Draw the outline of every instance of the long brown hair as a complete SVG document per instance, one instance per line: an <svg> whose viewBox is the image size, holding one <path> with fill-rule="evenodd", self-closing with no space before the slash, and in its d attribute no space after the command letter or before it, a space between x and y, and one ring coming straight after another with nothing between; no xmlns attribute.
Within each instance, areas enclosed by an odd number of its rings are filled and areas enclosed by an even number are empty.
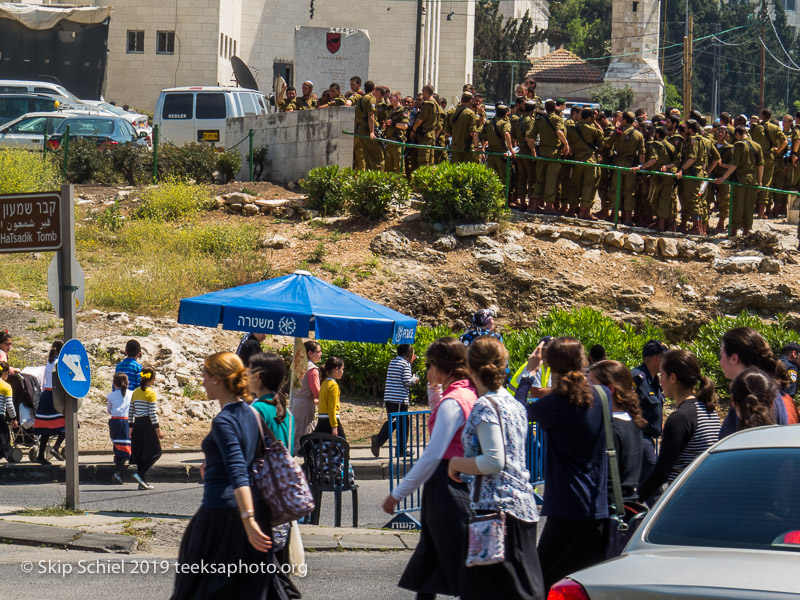
<svg viewBox="0 0 800 600"><path fill-rule="evenodd" d="M496 391L502 387L505 381L508 361L508 354L503 344L499 339L489 336L481 336L471 343L468 349L468 361L469 367L475 377L490 391Z"/></svg>
<svg viewBox="0 0 800 600"><path fill-rule="evenodd" d="M614 386L613 402L619 409L628 413L636 425L640 428L644 428L648 424L642 415L638 397L634 391L633 377L627 367L618 361L608 360L602 360L590 366L590 371L601 384L609 387Z"/></svg>
<svg viewBox="0 0 800 600"><path fill-rule="evenodd" d="M766 341L761 334L749 327L740 327L727 331L722 338L722 347L727 355L737 355L741 363L747 367L754 366L771 376L783 387L790 385L788 371L784 365L774 354Z"/></svg>
<svg viewBox="0 0 800 600"><path fill-rule="evenodd" d="M593 404L593 394L589 383L583 371L586 361L584 349L580 341L573 337L560 337L552 340L545 350L545 359L552 372L559 375L559 380L555 388L556 393L568 396L570 402L580 407L587 408Z"/></svg>
<svg viewBox="0 0 800 600"><path fill-rule="evenodd" d="M204 366L207 373L223 381L228 390L238 398L246 400L252 399L247 386L247 372L239 356L232 352L228 351L221 351L213 354L207 357L204 363Z"/></svg>
<svg viewBox="0 0 800 600"><path fill-rule="evenodd" d="M257 353L250 358L249 363L249 376L257 378L262 386L274 392L274 396L272 400L267 402L275 406L276 410L275 422L280 423L284 422L287 412L287 403L286 398L280 390L286 375L286 365L282 357L273 353Z"/></svg>
<svg viewBox="0 0 800 600"><path fill-rule="evenodd" d="M712 412L718 408L718 401L713 382L707 377L702 375L699 363L694 354L685 350L670 350L663 355L661 363L661 372L670 375L675 374L679 383L686 388L693 390L696 399L705 405L707 411Z"/></svg>
<svg viewBox="0 0 800 600"><path fill-rule="evenodd" d="M777 388L773 379L758 368L750 367L738 375L731 384L731 397L732 409L736 410L739 416L739 430L766 425L775 424L772 406L777 394Z"/></svg>
<svg viewBox="0 0 800 600"><path fill-rule="evenodd" d="M449 379L461 380L468 379L467 354L467 350L463 343L453 337L444 337L435 339L426 350L426 362L434 366Z"/></svg>

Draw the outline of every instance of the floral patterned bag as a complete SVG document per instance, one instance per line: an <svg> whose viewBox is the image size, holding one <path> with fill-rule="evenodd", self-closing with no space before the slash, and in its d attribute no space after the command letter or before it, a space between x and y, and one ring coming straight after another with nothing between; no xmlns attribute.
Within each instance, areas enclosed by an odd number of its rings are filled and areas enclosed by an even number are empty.
<svg viewBox="0 0 800 600"><path fill-rule="evenodd" d="M474 515L468 520L468 545L465 563L467 567L490 565L505 562L506 517L502 510L486 514ZM483 475L475 478L473 497L473 503L477 504L483 480ZM503 431L503 422L498 407L493 399L487 397L497 414L503 438L505 444L505 435Z"/></svg>

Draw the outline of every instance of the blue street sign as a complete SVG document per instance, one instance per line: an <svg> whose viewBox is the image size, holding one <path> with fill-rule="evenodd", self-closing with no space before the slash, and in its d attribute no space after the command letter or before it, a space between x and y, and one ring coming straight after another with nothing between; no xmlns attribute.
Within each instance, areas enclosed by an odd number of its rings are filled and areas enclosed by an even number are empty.
<svg viewBox="0 0 800 600"><path fill-rule="evenodd" d="M89 359L85 348L79 340L71 339L65 343L58 357L57 370L59 378L66 393L75 398L83 398L88 394L91 383L91 376Z"/></svg>

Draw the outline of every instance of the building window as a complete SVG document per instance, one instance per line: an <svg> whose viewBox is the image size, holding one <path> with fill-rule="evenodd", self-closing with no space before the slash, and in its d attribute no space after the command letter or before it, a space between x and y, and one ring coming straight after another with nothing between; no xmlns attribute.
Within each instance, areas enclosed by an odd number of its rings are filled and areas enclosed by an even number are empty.
<svg viewBox="0 0 800 600"><path fill-rule="evenodd" d="M234 39L233 44L233 49L232 56L236 56L237 54L237 43Z"/></svg>
<svg viewBox="0 0 800 600"><path fill-rule="evenodd" d="M785 0L785 10L795 11L796 9L796 0Z"/></svg>
<svg viewBox="0 0 800 600"><path fill-rule="evenodd" d="M220 57L224 57L224 41L225 35L221 33L220 36L220 47L219 51Z"/></svg>
<svg viewBox="0 0 800 600"><path fill-rule="evenodd" d="M144 31L127 30L127 53L144 53Z"/></svg>
<svg viewBox="0 0 800 600"><path fill-rule="evenodd" d="M175 38L175 32L171 31L157 31L157 54L174 54Z"/></svg>
<svg viewBox="0 0 800 600"><path fill-rule="evenodd" d="M638 10L638 6L639 2L634 1L632 4L632 12L636 13Z"/></svg>

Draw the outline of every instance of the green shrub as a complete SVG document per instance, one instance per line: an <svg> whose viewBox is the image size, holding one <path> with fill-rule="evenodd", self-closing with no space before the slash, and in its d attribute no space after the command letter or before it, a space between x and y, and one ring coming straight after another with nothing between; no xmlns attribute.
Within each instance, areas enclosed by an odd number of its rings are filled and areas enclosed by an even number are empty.
<svg viewBox="0 0 800 600"><path fill-rule="evenodd" d="M74 137L69 140L67 155L66 178L68 182L79 184L92 182L109 183L117 183L118 177L114 171L110 147L106 146L98 148L97 143L90 139ZM65 148L64 142L54 154L57 164L63 165Z"/></svg>
<svg viewBox="0 0 800 600"><path fill-rule="evenodd" d="M250 225L218 224L206 224L199 227L188 227L181 230L187 245L192 249L219 259L240 252L253 251L257 248L259 239L257 229Z"/></svg>
<svg viewBox="0 0 800 600"><path fill-rule="evenodd" d="M348 185L353 176L353 172L350 168L340 169L338 165L317 167L309 171L306 177L299 181L300 187L308 196L305 204L306 208L319 211L325 216L340 214L344 210Z"/></svg>
<svg viewBox="0 0 800 600"><path fill-rule="evenodd" d="M800 336L798 332L788 327L784 315L779 315L776 322L764 322L760 318L743 311L735 317L718 317L700 328L688 349L696 355L700 363L703 374L711 378L715 385L719 396L728 397L730 383L725 377L719 365L719 357L721 341L724 334L731 329L739 327L749 327L761 333L777 357L786 343L791 342L800 342Z"/></svg>
<svg viewBox="0 0 800 600"><path fill-rule="evenodd" d="M167 180L156 187L146 190L141 198L141 203L132 216L137 219L146 219L160 221L174 221L195 215L200 211L206 208L211 200L211 194L209 189L202 185L184 183L176 180Z"/></svg>
<svg viewBox="0 0 800 600"><path fill-rule="evenodd" d="M144 145L130 142L114 147L111 151L111 159L113 168L128 185L142 185L150 182L152 178L153 160L153 152Z"/></svg>
<svg viewBox="0 0 800 600"><path fill-rule="evenodd" d="M237 149L229 149L217 154L217 158L216 169L221 177L222 183L226 183L234 179L241 169L243 164L243 160Z"/></svg>
<svg viewBox="0 0 800 600"><path fill-rule="evenodd" d="M270 163L268 159L268 146L264 145L255 147L253 152L254 170L254 180L259 181L266 178L266 170Z"/></svg>
<svg viewBox="0 0 800 600"><path fill-rule="evenodd" d="M348 190L349 200L347 204L348 211L355 216L371 219L377 219L385 217L391 206L402 206L408 203L410 195L410 191L405 178L396 173L368 170L356 171L354 177L349 181Z"/></svg>
<svg viewBox="0 0 800 600"><path fill-rule="evenodd" d="M197 183L213 183L215 170L217 165L217 152L210 144L189 143L182 147L178 147L172 144L164 144L159 146L158 165L159 178L165 178L169 177L186 181L191 180Z"/></svg>
<svg viewBox="0 0 800 600"><path fill-rule="evenodd" d="M411 180L411 188L421 196L424 201L421 215L427 220L438 222L480 221L497 220L507 215L508 210L504 204L504 185L491 169L479 163L461 163L453 164L445 162L435 166L423 166L414 171Z"/></svg>
<svg viewBox="0 0 800 600"><path fill-rule="evenodd" d="M121 214L119 202L115 199L113 204L100 211L92 211L88 216L95 221L102 230L113 232L117 232L121 230L123 225L124 219Z"/></svg>
<svg viewBox="0 0 800 600"><path fill-rule="evenodd" d="M59 190L61 179L58 166L50 153L44 157L40 154L22 150L0 149L0 194L7 194L28 193Z"/></svg>

